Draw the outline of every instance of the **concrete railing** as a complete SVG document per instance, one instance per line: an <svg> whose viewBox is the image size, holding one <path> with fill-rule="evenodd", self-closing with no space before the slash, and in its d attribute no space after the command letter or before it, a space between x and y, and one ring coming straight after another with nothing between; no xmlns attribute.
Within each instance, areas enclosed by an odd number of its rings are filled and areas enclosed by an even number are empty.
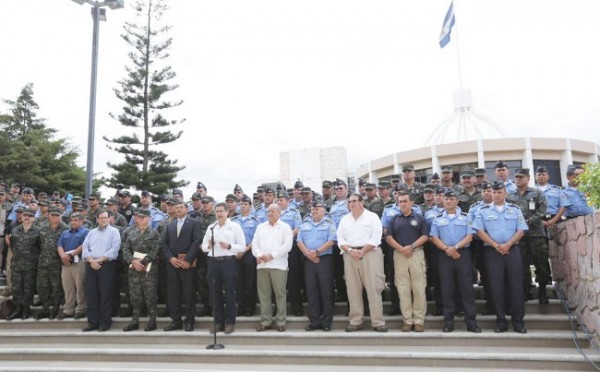
<svg viewBox="0 0 600 372"><path fill-rule="evenodd" d="M592 334L592 342L596 347L600 346L600 309L599 305L600 293L600 211L592 215L580 217L562 222L551 229L553 239L549 243L549 253L556 287L566 296L569 306Z"/></svg>

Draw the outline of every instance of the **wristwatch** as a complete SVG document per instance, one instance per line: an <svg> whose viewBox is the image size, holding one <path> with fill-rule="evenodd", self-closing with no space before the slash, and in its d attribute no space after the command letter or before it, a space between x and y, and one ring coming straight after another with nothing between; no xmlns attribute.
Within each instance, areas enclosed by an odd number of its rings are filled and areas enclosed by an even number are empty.
<svg viewBox="0 0 600 372"><path fill-rule="evenodd" d="M353 250L352 246L351 248L350 246L347 251L347 253L351 253Z"/></svg>

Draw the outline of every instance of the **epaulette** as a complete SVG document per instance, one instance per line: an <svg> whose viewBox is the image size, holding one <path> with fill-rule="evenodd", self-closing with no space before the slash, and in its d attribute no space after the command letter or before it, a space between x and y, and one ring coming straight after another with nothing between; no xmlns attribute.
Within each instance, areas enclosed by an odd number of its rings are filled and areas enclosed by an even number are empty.
<svg viewBox="0 0 600 372"><path fill-rule="evenodd" d="M438 218L443 216L443 212L439 214L434 217L434 218Z"/></svg>
<svg viewBox="0 0 600 372"><path fill-rule="evenodd" d="M461 211L461 215L466 217L469 215L466 213Z"/></svg>
<svg viewBox="0 0 600 372"><path fill-rule="evenodd" d="M521 208L517 205L512 203L507 203L509 202L506 203L507 205L508 206L519 209Z"/></svg>
<svg viewBox="0 0 600 372"><path fill-rule="evenodd" d="M483 209L490 208L491 206L491 204L485 204L480 208Z"/></svg>
<svg viewBox="0 0 600 372"><path fill-rule="evenodd" d="M397 204L393 203L395 204L391 204L384 207L384 209L391 208L392 208Z"/></svg>

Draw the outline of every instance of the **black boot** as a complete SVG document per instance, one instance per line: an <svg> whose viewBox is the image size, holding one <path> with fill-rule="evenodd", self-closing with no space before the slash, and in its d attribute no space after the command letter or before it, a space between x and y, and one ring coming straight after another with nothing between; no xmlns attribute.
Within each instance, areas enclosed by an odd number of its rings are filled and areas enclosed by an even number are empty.
<svg viewBox="0 0 600 372"><path fill-rule="evenodd" d="M549 302L546 291L546 284L540 284L538 290L538 300L540 304L548 304Z"/></svg>
<svg viewBox="0 0 600 372"><path fill-rule="evenodd" d="M22 319L24 320L29 318L31 314L31 311L29 306L23 306L23 308L21 318Z"/></svg>
<svg viewBox="0 0 600 372"><path fill-rule="evenodd" d="M35 319L38 320L46 318L48 318L50 314L49 307L49 305L45 306L43 306L42 310L35 315Z"/></svg>
<svg viewBox="0 0 600 372"><path fill-rule="evenodd" d="M157 328L156 315L151 313L149 319L149 321L147 325L144 329L144 331L148 332L149 331L153 331Z"/></svg>
<svg viewBox="0 0 600 372"><path fill-rule="evenodd" d="M139 329L139 322L136 320L132 320L127 326L123 328L123 331L126 332Z"/></svg>
<svg viewBox="0 0 600 372"><path fill-rule="evenodd" d="M12 314L8 316L7 320L12 320L21 317L23 312L23 307L20 305L18 305L15 310Z"/></svg>
<svg viewBox="0 0 600 372"><path fill-rule="evenodd" d="M57 316L59 312L60 308L60 304L57 304L53 306L52 309L49 314L49 319L55 319Z"/></svg>

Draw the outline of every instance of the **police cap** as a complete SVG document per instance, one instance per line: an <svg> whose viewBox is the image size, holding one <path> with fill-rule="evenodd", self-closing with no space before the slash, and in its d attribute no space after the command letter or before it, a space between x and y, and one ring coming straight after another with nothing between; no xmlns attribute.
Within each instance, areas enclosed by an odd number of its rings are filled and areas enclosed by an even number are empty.
<svg viewBox="0 0 600 372"><path fill-rule="evenodd" d="M232 200L233 201L237 201L237 197L235 195L231 194L227 194L225 198L226 201Z"/></svg>
<svg viewBox="0 0 600 372"><path fill-rule="evenodd" d="M492 188L494 190L500 190L505 189L506 186L505 186L504 182L500 181L497 181L493 183Z"/></svg>
<svg viewBox="0 0 600 372"><path fill-rule="evenodd" d="M402 172L413 171L414 171L414 165L410 164L407 164L402 166Z"/></svg>
<svg viewBox="0 0 600 372"><path fill-rule="evenodd" d="M519 176L524 176L529 177L530 175L530 169L528 168L517 168L515 172L515 177Z"/></svg>

